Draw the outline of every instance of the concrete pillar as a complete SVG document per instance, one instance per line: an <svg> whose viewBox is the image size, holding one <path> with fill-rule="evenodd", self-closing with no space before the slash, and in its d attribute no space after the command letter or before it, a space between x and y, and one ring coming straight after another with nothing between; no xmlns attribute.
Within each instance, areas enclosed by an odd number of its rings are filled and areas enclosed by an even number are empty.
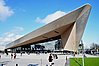
<svg viewBox="0 0 99 66"><path fill-rule="evenodd" d="M66 31L61 34L62 43L62 47L64 50L75 51L77 50L76 43L76 23L75 23L69 27L68 30L64 30Z"/></svg>

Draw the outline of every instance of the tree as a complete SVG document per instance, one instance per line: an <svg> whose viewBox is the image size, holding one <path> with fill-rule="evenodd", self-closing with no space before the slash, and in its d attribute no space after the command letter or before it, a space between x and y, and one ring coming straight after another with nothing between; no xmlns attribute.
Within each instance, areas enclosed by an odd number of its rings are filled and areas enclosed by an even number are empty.
<svg viewBox="0 0 99 66"><path fill-rule="evenodd" d="M96 50L99 50L99 44L94 43L93 42L90 48L90 49L98 51Z"/></svg>

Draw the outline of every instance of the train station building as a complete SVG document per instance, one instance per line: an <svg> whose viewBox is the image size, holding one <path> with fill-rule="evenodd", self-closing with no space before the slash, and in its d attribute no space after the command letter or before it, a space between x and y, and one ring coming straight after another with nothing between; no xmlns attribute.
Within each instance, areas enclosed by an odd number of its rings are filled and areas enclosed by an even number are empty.
<svg viewBox="0 0 99 66"><path fill-rule="evenodd" d="M41 43L51 41L58 40L62 41L59 43L62 43L58 46L60 46L60 49L71 51L77 51L78 49L79 44L80 42L85 28L88 18L91 8L91 6L87 4L87 5L82 6L67 14L62 17L57 19L58 20L53 21L42 27L36 30L35 30L28 34L8 44L7 43L6 49L11 49L21 47L30 47L30 45L36 45L37 43Z"/></svg>

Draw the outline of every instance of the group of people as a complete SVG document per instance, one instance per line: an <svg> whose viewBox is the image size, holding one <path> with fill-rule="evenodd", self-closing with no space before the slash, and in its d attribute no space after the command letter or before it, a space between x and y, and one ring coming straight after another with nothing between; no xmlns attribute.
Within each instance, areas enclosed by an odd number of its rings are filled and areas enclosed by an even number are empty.
<svg viewBox="0 0 99 66"><path fill-rule="evenodd" d="M12 58L16 59L16 53L11 53L11 59L14 59Z"/></svg>

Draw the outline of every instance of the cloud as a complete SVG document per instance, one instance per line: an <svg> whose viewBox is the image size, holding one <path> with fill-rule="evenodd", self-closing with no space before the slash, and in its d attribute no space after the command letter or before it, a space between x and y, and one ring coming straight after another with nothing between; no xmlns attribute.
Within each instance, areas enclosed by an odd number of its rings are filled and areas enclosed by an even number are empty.
<svg viewBox="0 0 99 66"><path fill-rule="evenodd" d="M12 30L1 35L3 36L0 36L0 45L5 45L19 38L23 36L24 35L19 34L24 30L22 27L14 27Z"/></svg>
<svg viewBox="0 0 99 66"><path fill-rule="evenodd" d="M0 21L4 21L13 14L14 14L14 11L8 6L6 4L4 0L0 0Z"/></svg>
<svg viewBox="0 0 99 66"><path fill-rule="evenodd" d="M38 22L42 23L46 23L46 24L51 22L65 15L66 13L62 11L56 11L56 12L48 15L43 19L42 19L38 17L37 17L35 21Z"/></svg>

